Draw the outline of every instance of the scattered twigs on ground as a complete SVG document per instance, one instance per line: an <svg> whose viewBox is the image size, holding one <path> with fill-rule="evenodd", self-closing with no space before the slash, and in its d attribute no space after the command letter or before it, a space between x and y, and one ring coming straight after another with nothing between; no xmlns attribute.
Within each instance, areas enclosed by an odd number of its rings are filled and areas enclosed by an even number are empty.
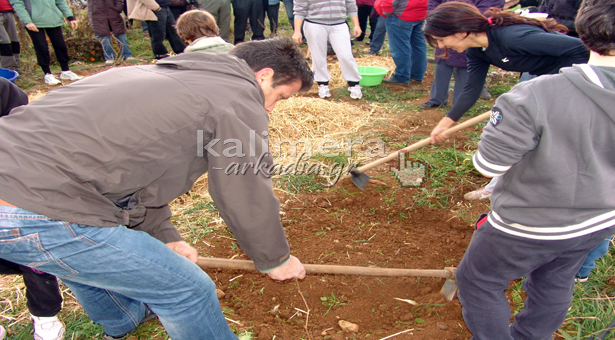
<svg viewBox="0 0 615 340"><path fill-rule="evenodd" d="M415 329L409 329L402 331L391 335L380 339L378 340L382 340L389 339L402 334L413 331Z"/></svg>
<svg viewBox="0 0 615 340"><path fill-rule="evenodd" d="M295 281L297 288L298 292L302 298L303 301L306 307L307 311L300 311L306 313L306 320L305 325L304 327L309 339L313 340L313 338L308 329L310 310L309 306L302 292L298 283L298 281L295 277Z"/></svg>

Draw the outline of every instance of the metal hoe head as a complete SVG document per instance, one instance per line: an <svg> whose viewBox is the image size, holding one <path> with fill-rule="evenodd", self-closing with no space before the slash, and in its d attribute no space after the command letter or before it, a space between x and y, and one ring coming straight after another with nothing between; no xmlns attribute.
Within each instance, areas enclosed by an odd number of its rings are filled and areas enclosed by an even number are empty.
<svg viewBox="0 0 615 340"><path fill-rule="evenodd" d="M350 172L352 176L351 177L352 182L362 191L364 190L366 186L370 179L370 177L364 173L359 172L356 168L350 171Z"/></svg>
<svg viewBox="0 0 615 340"><path fill-rule="evenodd" d="M440 293L444 296L447 301L452 301L454 298L458 288L455 279L456 268L454 267L446 267L444 270L451 273L449 274L452 274L448 277L440 291Z"/></svg>

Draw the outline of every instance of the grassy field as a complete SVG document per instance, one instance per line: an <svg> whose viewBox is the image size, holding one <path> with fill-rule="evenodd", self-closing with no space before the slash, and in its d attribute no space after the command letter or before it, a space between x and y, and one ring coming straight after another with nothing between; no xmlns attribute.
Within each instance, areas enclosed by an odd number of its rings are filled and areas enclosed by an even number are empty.
<svg viewBox="0 0 615 340"><path fill-rule="evenodd" d="M588 282L576 284L574 298L566 320L559 332L559 337L565 339L614 339L615 335L605 333L609 324L615 320L615 310L613 303L615 296L615 251L611 250L608 254L597 262L597 267L592 273ZM471 141L463 147L469 152L460 152L456 148L420 151L415 157L428 161L436 171L431 174L437 179L424 189L424 195L416 200L442 209L451 209L448 205L450 192L444 183L467 181L467 173L474 171L469 160L479 138L479 131L471 134ZM25 299L25 287L20 276L0 276L0 324L9 330L8 339L15 340L32 339L32 330ZM195 243L208 233L228 234L209 195L193 194L188 202L174 202L186 207L173 218L186 240L191 243ZM65 300L64 307L59 316L67 328L66 339L95 339L103 337L102 327L93 324L68 290L62 286L62 292ZM42 84L42 72L38 69L34 55L29 43L22 40L22 73L15 83L34 97L42 95L51 88ZM412 92L393 92L384 87L364 88L365 100L377 102L394 110L411 110L414 108L404 103L414 98ZM275 185L282 190L290 192L315 191L324 190L322 185L315 177L284 175L275 178ZM127 35L131 50L136 59L133 63L153 63L149 40L143 37L140 28L134 27ZM166 334L158 321L154 320L139 327L128 339L167 339ZM93 56L94 60L79 61L71 65L71 70L91 74L99 71L106 67L101 59ZM519 281L510 293L512 303L518 311L523 305L523 293ZM278 34L288 36L292 34L283 6L281 5L280 22ZM492 84L490 91L496 96L506 92L514 83L505 79L501 82ZM480 102L469 112L470 116L484 112L490 106L485 102ZM54 64L51 71L59 72L59 66ZM247 332L239 335L249 338L252 334ZM118 66L128 64L118 60ZM469 221L476 216L464 216ZM403 147L408 144L401 143L396 147ZM389 52L385 43L384 54ZM85 26L85 21L81 18L80 24ZM267 27L266 36L271 35Z"/></svg>

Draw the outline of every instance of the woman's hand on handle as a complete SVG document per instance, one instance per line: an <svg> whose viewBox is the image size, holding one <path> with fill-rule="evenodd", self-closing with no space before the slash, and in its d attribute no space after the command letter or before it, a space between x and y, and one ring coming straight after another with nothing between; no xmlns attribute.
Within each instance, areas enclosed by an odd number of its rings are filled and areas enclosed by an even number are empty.
<svg viewBox="0 0 615 340"><path fill-rule="evenodd" d="M455 123L456 122L447 117L444 117L432 131L430 134L432 144L436 144L443 143L448 137L441 133L445 131L452 127Z"/></svg>

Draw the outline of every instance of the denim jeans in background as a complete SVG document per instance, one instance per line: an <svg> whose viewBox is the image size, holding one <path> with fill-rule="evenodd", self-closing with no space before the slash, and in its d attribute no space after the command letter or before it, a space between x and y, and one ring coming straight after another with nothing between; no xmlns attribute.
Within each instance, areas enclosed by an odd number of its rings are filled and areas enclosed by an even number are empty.
<svg viewBox="0 0 615 340"><path fill-rule="evenodd" d="M144 316L146 303L155 312L170 338L177 340L212 339L238 339L230 330L221 311L213 281L198 266L146 233L121 226L104 228L74 224L53 219L18 208L0 206L0 258L31 267L58 277L69 287L94 322L103 325L106 334L113 336L119 336L134 329Z"/></svg>
<svg viewBox="0 0 615 340"><path fill-rule="evenodd" d="M373 36L371 40L370 48L370 52L374 54L379 53L384 43L386 35L386 17L379 17L376 23L376 28L374 32L373 31Z"/></svg>
<svg viewBox="0 0 615 340"><path fill-rule="evenodd" d="M179 54L183 52L186 46L183 41L178 35L175 29L175 21L173 15L168 6L162 6L160 10L154 13L158 19L157 21L147 21L148 30L149 32L152 50L155 57L163 57L167 55L168 51L163 43L165 39L168 40L174 53Z"/></svg>
<svg viewBox="0 0 615 340"><path fill-rule="evenodd" d="M283 0L284 7L287 14L288 19L294 31L294 25L293 0Z"/></svg>
<svg viewBox="0 0 615 340"><path fill-rule="evenodd" d="M103 36L97 35L101 42L103 48L104 56L105 61L110 60L115 60L117 56L115 51L113 47L112 36ZM125 34L116 35L117 43L120 50L120 55L125 59L132 57Z"/></svg>
<svg viewBox="0 0 615 340"><path fill-rule="evenodd" d="M604 256L608 252L611 242L612 236L604 240L597 246L588 253L587 257L584 262L579 271L575 276L579 278L584 278L589 276L591 271L595 268L595 261Z"/></svg>
<svg viewBox="0 0 615 340"><path fill-rule="evenodd" d="M386 28L389 38L389 45L392 57L395 63L396 67L395 73L391 80L403 83L409 83L411 78L417 81L422 81L427 67L426 44L422 31L423 20L414 22L407 22L394 15L391 15L386 18Z"/></svg>

